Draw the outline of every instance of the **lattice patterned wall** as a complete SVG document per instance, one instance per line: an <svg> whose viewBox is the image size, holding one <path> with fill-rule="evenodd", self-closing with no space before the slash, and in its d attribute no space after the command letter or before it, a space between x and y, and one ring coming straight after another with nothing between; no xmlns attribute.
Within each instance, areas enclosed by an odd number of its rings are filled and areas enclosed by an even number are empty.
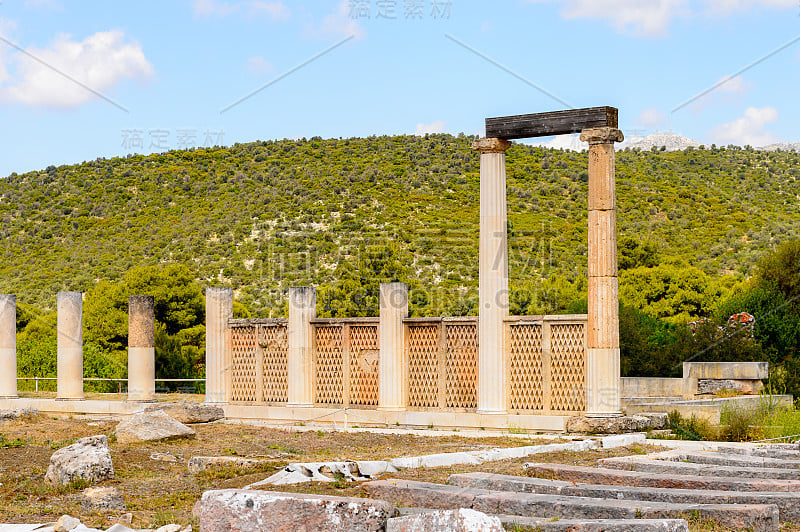
<svg viewBox="0 0 800 532"><path fill-rule="evenodd" d="M230 334L232 364L231 381L231 400L235 402L256 402L258 385L257 381L256 344L255 326L231 327Z"/></svg>
<svg viewBox="0 0 800 532"><path fill-rule="evenodd" d="M477 373L478 345L478 323L462 324L445 323L446 331L446 354L445 363L446 397L445 405L449 407L464 408L475 408L477 404Z"/></svg>
<svg viewBox="0 0 800 532"><path fill-rule="evenodd" d="M439 341L439 325L408 325L407 334L409 373L409 395L408 404L412 407L438 407L439 357L440 346Z"/></svg>
<svg viewBox="0 0 800 532"><path fill-rule="evenodd" d="M350 383L350 404L367 405L378 405L379 346L378 325L354 325L349 327L350 339L350 371L349 375Z"/></svg>
<svg viewBox="0 0 800 532"><path fill-rule="evenodd" d="M314 328L315 336L316 392L315 402L323 404L341 404L343 400L344 363L343 358L343 338L341 326L316 325Z"/></svg>
<svg viewBox="0 0 800 532"><path fill-rule="evenodd" d="M555 411L583 411L586 407L586 369L585 324L555 324L551 324L551 408Z"/></svg>
<svg viewBox="0 0 800 532"><path fill-rule="evenodd" d="M515 324L510 326L508 330L510 335L509 341L510 347L509 359L510 365L510 401L512 410L541 410L544 406L543 398L544 375L542 343L542 324Z"/></svg>
<svg viewBox="0 0 800 532"><path fill-rule="evenodd" d="M263 356L262 363L263 393L262 400L268 402L288 402L288 349L287 326L257 326L257 342Z"/></svg>

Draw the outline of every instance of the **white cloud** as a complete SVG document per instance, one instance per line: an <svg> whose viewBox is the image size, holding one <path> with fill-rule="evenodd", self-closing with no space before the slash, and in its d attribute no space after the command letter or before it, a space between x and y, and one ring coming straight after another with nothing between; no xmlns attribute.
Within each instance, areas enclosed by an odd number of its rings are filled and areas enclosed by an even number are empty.
<svg viewBox="0 0 800 532"><path fill-rule="evenodd" d="M101 93L111 89L125 78L143 80L153 76L153 69L138 43L125 43L123 31L110 31L93 34L80 42L72 41L68 35L59 36L48 49L27 48L29 53L48 65L50 68L21 53L17 53L12 56L14 68L0 87L0 100L7 103L20 103L25 105L68 108L79 106L98 97L85 87Z"/></svg>
<svg viewBox="0 0 800 532"><path fill-rule="evenodd" d="M764 129L766 125L776 121L778 117L778 112L775 108L767 106L762 108L748 107L743 116L733 121L720 125L711 132L710 137L718 144L750 145L754 147L758 147L777 142L776 137L770 132Z"/></svg>
<svg viewBox="0 0 800 532"><path fill-rule="evenodd" d="M658 129L667 119L666 114L653 106L642 111L636 119L636 124L648 129Z"/></svg>
<svg viewBox="0 0 800 532"><path fill-rule="evenodd" d="M438 120L428 124L418 123L414 135L420 136L424 136L426 134L439 133L443 132L446 122Z"/></svg>
<svg viewBox="0 0 800 532"><path fill-rule="evenodd" d="M699 0L692 2L688 0L527 0L532 3L557 2L563 5L562 16L567 19L582 18L605 20L611 23L619 32L636 36L662 37L667 35L670 23L675 19L681 17L692 17L701 15L711 17L727 16L735 13L748 11L754 8L791 9L797 8L797 0Z"/></svg>
<svg viewBox="0 0 800 532"><path fill-rule="evenodd" d="M366 34L364 29L350 14L350 3L346 0L339 3L335 10L324 17L321 27L318 32L313 32L324 36L343 37L348 37L353 36L357 38L361 38Z"/></svg>
<svg viewBox="0 0 800 532"><path fill-rule="evenodd" d="M747 82L740 76L736 76L732 78L725 76L718 81L722 83L718 88L721 91L732 94L745 94L752 86L752 84Z"/></svg>
<svg viewBox="0 0 800 532"><path fill-rule="evenodd" d="M588 149L588 143L580 141L579 134L566 134L555 136L547 140L540 140L527 142L527 144L546 148L561 149L577 151Z"/></svg>
<svg viewBox="0 0 800 532"><path fill-rule="evenodd" d="M255 56L248 59L247 65L247 69L253 74L261 74L269 72L276 70L275 69L274 65L269 62L262 56Z"/></svg>
<svg viewBox="0 0 800 532"><path fill-rule="evenodd" d="M290 16L289 9L280 1L269 2L261 0L252 0L233 2L228 2L220 0L195 0L192 6L194 13L199 16L210 17L214 16L223 17L233 14L242 13L249 17L266 16L275 21L287 20Z"/></svg>

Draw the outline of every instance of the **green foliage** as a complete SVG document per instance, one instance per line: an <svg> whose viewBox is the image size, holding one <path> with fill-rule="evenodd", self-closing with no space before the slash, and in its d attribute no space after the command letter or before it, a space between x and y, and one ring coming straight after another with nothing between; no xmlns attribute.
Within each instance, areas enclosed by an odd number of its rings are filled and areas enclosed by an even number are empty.
<svg viewBox="0 0 800 532"><path fill-rule="evenodd" d="M621 372L623 376L648 376L677 377L682 374L681 359L674 349L677 333L674 327L639 310L625 305L620 305L619 314Z"/></svg>
<svg viewBox="0 0 800 532"><path fill-rule="evenodd" d="M11 440L7 439L5 435L0 434L0 448L17 448L25 446L26 442L18 438L11 439Z"/></svg>
<svg viewBox="0 0 800 532"><path fill-rule="evenodd" d="M775 251L764 256L757 265L757 279L761 286L775 287L785 296L786 300L793 303L796 307L800 308L800 274L800 240L784 242Z"/></svg>
<svg viewBox="0 0 800 532"><path fill-rule="evenodd" d="M632 237L628 236L619 240L618 245L618 265L620 270L624 270L642 267L653 268L659 263L658 247L654 243L647 241L643 243Z"/></svg>
<svg viewBox="0 0 800 532"><path fill-rule="evenodd" d="M620 299L626 303L645 312L654 317L662 318L671 323L684 323L708 315L712 309L712 305L723 295L723 289L718 283L714 283L708 275L697 267L667 264L661 264L654 267L642 266L621 272L619 277L620 289Z"/></svg>

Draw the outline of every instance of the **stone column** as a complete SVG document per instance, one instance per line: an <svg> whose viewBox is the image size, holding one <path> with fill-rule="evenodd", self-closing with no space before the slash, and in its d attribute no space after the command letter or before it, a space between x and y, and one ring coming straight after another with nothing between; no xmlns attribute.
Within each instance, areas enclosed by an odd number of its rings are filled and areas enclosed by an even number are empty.
<svg viewBox="0 0 800 532"><path fill-rule="evenodd" d="M139 295L129 296L128 366L128 399L132 401L155 401L155 396L154 307L154 296Z"/></svg>
<svg viewBox="0 0 800 532"><path fill-rule="evenodd" d="M511 145L507 140L485 137L474 142L472 148L480 153L480 230L479 253L479 343L478 366L478 414L506 414L506 359L504 351L504 319L509 315L508 290L507 218L505 152Z"/></svg>
<svg viewBox="0 0 800 532"><path fill-rule="evenodd" d="M312 407L314 403L314 368L312 347L313 343L313 325L310 321L316 317L316 290L312 287L296 287L289 289L288 297L289 301L287 340L288 338L288 406L295 407Z"/></svg>
<svg viewBox="0 0 800 532"><path fill-rule="evenodd" d="M622 142L623 133L616 128L588 128L581 133L581 140L589 143L588 166L589 173L588 258L588 318L587 373L587 416L598 417L621 416L620 384L619 316L615 184L615 155L614 142Z"/></svg>
<svg viewBox="0 0 800 532"><path fill-rule="evenodd" d="M0 398L18 398L17 389L16 331L16 295L0 295Z"/></svg>
<svg viewBox="0 0 800 532"><path fill-rule="evenodd" d="M229 346L229 320L233 315L233 292L231 288L209 287L206 291L206 390L205 401L211 403L228 403L230 393L232 364Z"/></svg>
<svg viewBox="0 0 800 532"><path fill-rule="evenodd" d="M82 292L58 292L57 297L57 399L64 400L80 400L84 398L83 385L83 349L82 326Z"/></svg>
<svg viewBox="0 0 800 532"><path fill-rule="evenodd" d="M379 332L380 338L379 369L379 410L390 411L402 411L406 409L408 396L407 367L408 362L406 353L404 336L405 328L403 321L408 315L408 286L404 283L381 283L380 288L380 315Z"/></svg>

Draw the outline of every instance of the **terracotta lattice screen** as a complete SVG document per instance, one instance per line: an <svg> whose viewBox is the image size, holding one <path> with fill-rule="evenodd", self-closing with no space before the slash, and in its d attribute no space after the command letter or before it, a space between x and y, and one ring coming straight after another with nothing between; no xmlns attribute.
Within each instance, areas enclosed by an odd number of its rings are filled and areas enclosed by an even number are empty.
<svg viewBox="0 0 800 532"><path fill-rule="evenodd" d="M579 413L585 410L586 398L586 316L580 315L514 317L507 319L506 342L508 353L509 375L509 405L512 411L521 411L525 410Z"/></svg>
<svg viewBox="0 0 800 532"><path fill-rule="evenodd" d="M235 403L280 403L288 401L288 348L286 320L232 320L230 328L231 372L231 401Z"/></svg>
<svg viewBox="0 0 800 532"><path fill-rule="evenodd" d="M350 405L377 406L378 402L379 346L378 319L368 318L355 318L351 319L314 319L314 354L316 377L315 402L324 405Z"/></svg>

